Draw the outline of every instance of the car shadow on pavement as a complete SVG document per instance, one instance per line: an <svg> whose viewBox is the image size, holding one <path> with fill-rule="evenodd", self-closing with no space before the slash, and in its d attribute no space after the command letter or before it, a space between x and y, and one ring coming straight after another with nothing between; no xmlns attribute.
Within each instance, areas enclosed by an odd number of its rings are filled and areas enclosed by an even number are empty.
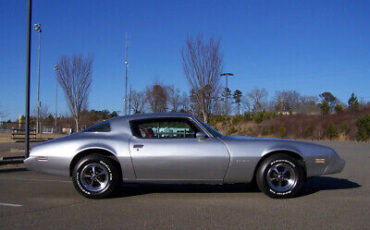
<svg viewBox="0 0 370 230"><path fill-rule="evenodd" d="M248 184L236 184L214 185L190 184L125 184L120 187L112 198L127 197L133 196L137 196L154 193L253 193L260 192L256 185L252 183ZM304 184L301 191L298 196L304 196L308 195L324 190L352 189L362 187L360 185L347 179L336 178L334 177L312 177L306 182Z"/></svg>
<svg viewBox="0 0 370 230"><path fill-rule="evenodd" d="M310 178L307 182L305 182L299 195L300 196L304 196L308 195L324 190L331 190L348 189L352 189L362 187L358 183L345 179L332 177L328 177L324 176L325 177L314 177Z"/></svg>
<svg viewBox="0 0 370 230"><path fill-rule="evenodd" d="M259 192L258 188L253 184L236 184L214 185L192 184L123 184L117 191L114 197L123 197L143 195L153 193L244 193Z"/></svg>

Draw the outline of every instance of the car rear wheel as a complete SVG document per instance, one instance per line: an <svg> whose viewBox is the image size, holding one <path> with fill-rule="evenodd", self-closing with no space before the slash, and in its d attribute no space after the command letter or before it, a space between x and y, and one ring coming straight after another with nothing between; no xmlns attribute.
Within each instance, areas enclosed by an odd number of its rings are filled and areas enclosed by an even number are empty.
<svg viewBox="0 0 370 230"><path fill-rule="evenodd" d="M285 154L277 154L269 157L264 160L258 169L256 177L257 184L260 190L264 192L267 195L273 198L283 198L294 197L299 191L303 184L304 178L304 170L301 163L296 159Z"/></svg>
<svg viewBox="0 0 370 230"><path fill-rule="evenodd" d="M93 154L82 158L76 165L74 168L72 177L74 186L78 192L88 198L98 199L107 197L111 195L114 191L118 185L120 176L119 171L114 161L109 158L103 156L98 154Z"/></svg>

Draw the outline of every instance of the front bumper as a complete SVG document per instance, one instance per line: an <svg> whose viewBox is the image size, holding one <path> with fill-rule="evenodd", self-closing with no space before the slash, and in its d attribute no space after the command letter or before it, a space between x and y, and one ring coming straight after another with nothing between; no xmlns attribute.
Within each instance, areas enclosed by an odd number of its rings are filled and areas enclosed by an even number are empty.
<svg viewBox="0 0 370 230"><path fill-rule="evenodd" d="M329 163L325 169L323 174L329 174L340 173L344 168L345 164L345 160L340 157L340 156L335 153L334 156L332 156Z"/></svg>

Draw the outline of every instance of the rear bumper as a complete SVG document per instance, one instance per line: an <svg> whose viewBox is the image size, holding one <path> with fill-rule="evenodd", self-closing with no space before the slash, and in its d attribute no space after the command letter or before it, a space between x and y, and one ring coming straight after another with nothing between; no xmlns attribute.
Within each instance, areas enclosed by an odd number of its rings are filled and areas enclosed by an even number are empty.
<svg viewBox="0 0 370 230"><path fill-rule="evenodd" d="M31 156L27 158L24 161L24 165L26 169L33 171L38 171L37 168L38 170L37 163L37 157L33 156Z"/></svg>
<svg viewBox="0 0 370 230"><path fill-rule="evenodd" d="M50 157L50 156L45 159L40 159L39 156L32 156L31 154L31 156L24 160L24 164L27 169L32 171L50 174L62 176L69 176L69 166L70 160L65 158L57 157Z"/></svg>

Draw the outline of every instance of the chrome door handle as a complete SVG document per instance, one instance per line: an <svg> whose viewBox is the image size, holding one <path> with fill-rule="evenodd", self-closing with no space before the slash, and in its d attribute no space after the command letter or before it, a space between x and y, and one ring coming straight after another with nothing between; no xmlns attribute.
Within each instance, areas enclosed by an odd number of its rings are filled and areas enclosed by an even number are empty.
<svg viewBox="0 0 370 230"><path fill-rule="evenodd" d="M144 145L142 144L136 144L132 147L137 148L143 148Z"/></svg>

